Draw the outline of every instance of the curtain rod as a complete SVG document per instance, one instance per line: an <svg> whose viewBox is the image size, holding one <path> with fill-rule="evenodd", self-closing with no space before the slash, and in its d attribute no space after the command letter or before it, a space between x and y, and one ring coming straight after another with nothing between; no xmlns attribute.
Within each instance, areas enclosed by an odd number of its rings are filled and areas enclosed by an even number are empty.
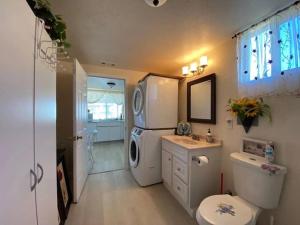
<svg viewBox="0 0 300 225"><path fill-rule="evenodd" d="M238 36L243 33L254 27L263 22L264 22L270 18L277 15L278 14L300 3L300 0L296 1L292 4L282 9L281 9L267 17L260 21L256 23L241 31L235 34L232 38L233 39L238 37L236 36Z"/></svg>

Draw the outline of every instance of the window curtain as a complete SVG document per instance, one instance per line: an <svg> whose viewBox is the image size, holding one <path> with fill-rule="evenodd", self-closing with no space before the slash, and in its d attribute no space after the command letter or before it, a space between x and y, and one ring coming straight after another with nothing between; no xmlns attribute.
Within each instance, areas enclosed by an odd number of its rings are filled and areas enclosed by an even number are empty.
<svg viewBox="0 0 300 225"><path fill-rule="evenodd" d="M95 90L88 90L87 100L89 104L98 103L114 103L118 105L123 105L124 103L124 93L120 92L109 91Z"/></svg>
<svg viewBox="0 0 300 225"><path fill-rule="evenodd" d="M300 14L299 5L295 5L286 10L248 30L237 37L237 60L238 82L239 96L259 97L277 95L300 95Z"/></svg>

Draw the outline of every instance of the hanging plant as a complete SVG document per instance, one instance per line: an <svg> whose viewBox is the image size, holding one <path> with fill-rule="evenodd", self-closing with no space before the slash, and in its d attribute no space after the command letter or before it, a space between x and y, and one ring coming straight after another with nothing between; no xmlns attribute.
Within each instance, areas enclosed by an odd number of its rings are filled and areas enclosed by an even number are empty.
<svg viewBox="0 0 300 225"><path fill-rule="evenodd" d="M235 100L229 99L228 106L227 104L228 110L226 110L234 114L239 119L243 126L246 133L248 133L248 132L252 125L254 120L261 116L262 117L268 117L270 122L271 122L271 115L270 106L264 103L263 99L261 98L240 98L242 99L237 99Z"/></svg>
<svg viewBox="0 0 300 225"><path fill-rule="evenodd" d="M52 40L59 40L58 46L63 46L68 49L71 45L68 43L66 35L66 28L67 30L66 24L63 20L61 16L62 15L55 15L52 13L51 6L50 2L47 0L27 0L27 2L36 16L39 18L43 19L45 23L45 27L48 33Z"/></svg>

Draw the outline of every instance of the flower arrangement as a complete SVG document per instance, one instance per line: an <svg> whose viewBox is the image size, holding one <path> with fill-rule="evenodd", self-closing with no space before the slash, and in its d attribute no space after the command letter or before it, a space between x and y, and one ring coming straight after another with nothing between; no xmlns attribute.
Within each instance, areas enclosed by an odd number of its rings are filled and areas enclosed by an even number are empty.
<svg viewBox="0 0 300 225"><path fill-rule="evenodd" d="M266 104L265 104L262 98L242 98L240 99L235 99L237 100L229 99L229 101L227 106L228 108L227 112L228 111L232 113L239 118L247 134L252 124L254 119L258 118L259 116L264 117L268 117L270 122L272 119L271 115L270 106Z"/></svg>

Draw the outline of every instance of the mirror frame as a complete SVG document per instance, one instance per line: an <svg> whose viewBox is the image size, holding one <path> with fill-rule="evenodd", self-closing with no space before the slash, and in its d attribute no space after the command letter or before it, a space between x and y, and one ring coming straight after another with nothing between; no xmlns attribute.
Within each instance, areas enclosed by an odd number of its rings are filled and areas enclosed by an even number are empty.
<svg viewBox="0 0 300 225"><path fill-rule="evenodd" d="M199 123L216 124L216 74L214 73L189 82L187 84L187 121L190 122ZM211 119L191 118L191 86L197 84L207 81L210 80L211 82Z"/></svg>

